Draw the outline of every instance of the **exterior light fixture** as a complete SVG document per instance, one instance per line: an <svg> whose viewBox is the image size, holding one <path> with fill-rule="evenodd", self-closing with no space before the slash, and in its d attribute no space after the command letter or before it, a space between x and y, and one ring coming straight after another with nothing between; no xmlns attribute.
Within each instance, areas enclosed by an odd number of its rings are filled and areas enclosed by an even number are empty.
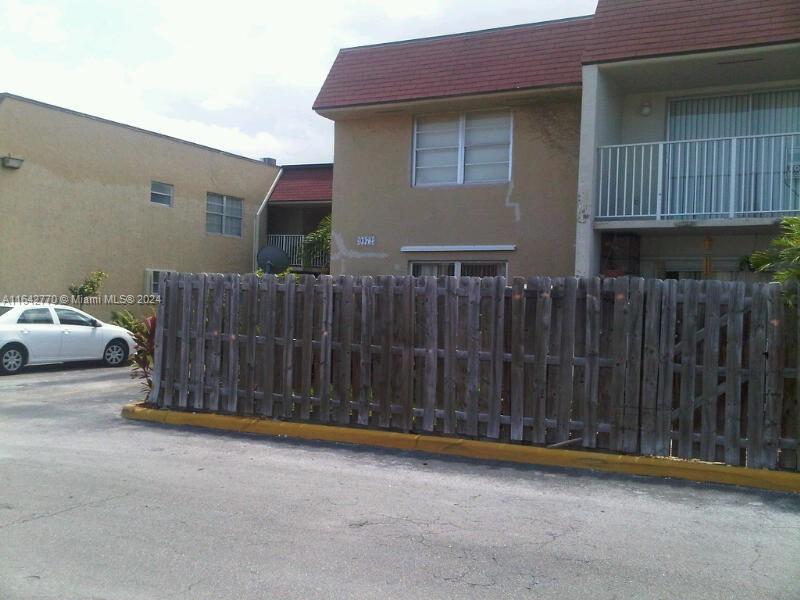
<svg viewBox="0 0 800 600"><path fill-rule="evenodd" d="M649 116L652 112L652 106L650 101L646 101L641 104L640 109L640 114L645 117Z"/></svg>
<svg viewBox="0 0 800 600"><path fill-rule="evenodd" d="M24 159L18 157L14 157L9 154L8 156L4 156L0 161L4 168L14 169L18 169L23 165Z"/></svg>

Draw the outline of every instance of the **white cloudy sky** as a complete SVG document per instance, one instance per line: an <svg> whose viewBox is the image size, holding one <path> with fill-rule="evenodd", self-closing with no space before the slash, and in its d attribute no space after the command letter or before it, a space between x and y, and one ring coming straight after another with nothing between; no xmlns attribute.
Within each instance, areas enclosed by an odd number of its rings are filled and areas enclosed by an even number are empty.
<svg viewBox="0 0 800 600"><path fill-rule="evenodd" d="M252 157L275 156L281 164L331 161L333 125L310 108L339 48L344 47L588 14L593 12L597 0L253 0L201 1L197 0L0 0L0 90L131 124Z"/></svg>

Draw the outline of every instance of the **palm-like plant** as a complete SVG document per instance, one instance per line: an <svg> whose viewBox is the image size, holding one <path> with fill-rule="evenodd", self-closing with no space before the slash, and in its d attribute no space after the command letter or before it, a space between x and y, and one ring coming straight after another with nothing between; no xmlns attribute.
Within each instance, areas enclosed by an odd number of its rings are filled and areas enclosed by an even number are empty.
<svg viewBox="0 0 800 600"><path fill-rule="evenodd" d="M301 250L301 258L304 267L312 265L314 258L319 255L330 252L331 244L331 238L332 220L330 215L326 215L320 222L314 231L305 236Z"/></svg>
<svg viewBox="0 0 800 600"><path fill-rule="evenodd" d="M768 250L754 252L750 259L750 263L753 268L761 272L771 272L775 281L785 284L800 282L800 217L786 217L781 222L782 234L771 242L771 246Z"/></svg>

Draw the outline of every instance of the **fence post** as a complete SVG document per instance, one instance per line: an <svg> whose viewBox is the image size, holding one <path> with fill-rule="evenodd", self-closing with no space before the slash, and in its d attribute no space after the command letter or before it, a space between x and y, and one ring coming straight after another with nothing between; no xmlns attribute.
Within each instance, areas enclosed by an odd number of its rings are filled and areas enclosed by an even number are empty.
<svg viewBox="0 0 800 600"><path fill-rule="evenodd" d="M784 345L783 326L785 322L784 307L784 300L781 293L783 287L778 283L770 283L767 288L766 367L764 410L764 448L763 457L764 465L770 468L775 468L777 464L779 441L781 430L781 413L784 387L783 374L785 351Z"/></svg>
<svg viewBox="0 0 800 600"><path fill-rule="evenodd" d="M518 277L513 279L511 299L511 349L510 416L511 420L510 435L511 440L518 441L523 440L524 396L524 358L525 308L525 280Z"/></svg>
<svg viewBox="0 0 800 600"><path fill-rule="evenodd" d="M726 377L725 402L725 462L732 465L740 465L741 413L741 402L743 327L745 304L745 283L737 282L730 285L727 320Z"/></svg>
<svg viewBox="0 0 800 600"><path fill-rule="evenodd" d="M438 329L437 314L438 292L437 278L431 276L424 277L425 286L424 305L425 309L424 328L424 343L425 351L423 397L423 411L422 429L429 432L434 430L435 424L435 412L437 377L438 351ZM387 374L391 375L390 368Z"/></svg>
<svg viewBox="0 0 800 600"><path fill-rule="evenodd" d="M160 392L162 384L164 353L164 325L166 316L165 303L167 290L166 273L159 278L158 287L159 300L156 315L156 320L154 356L154 363L151 375L152 387L147 399L149 403L157 406L161 406Z"/></svg>
<svg viewBox="0 0 800 600"><path fill-rule="evenodd" d="M372 338L372 322L374 301L373 286L373 278L369 276L362 276L361 281L361 309L360 352L359 356L360 362L360 384L358 414L358 425L369 425L370 404L372 385L372 352L371 348Z"/></svg>

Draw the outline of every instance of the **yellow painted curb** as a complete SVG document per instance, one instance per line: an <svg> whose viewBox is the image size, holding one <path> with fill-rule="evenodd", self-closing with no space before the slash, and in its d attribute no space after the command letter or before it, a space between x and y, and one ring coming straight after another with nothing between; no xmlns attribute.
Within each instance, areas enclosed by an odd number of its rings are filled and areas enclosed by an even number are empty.
<svg viewBox="0 0 800 600"><path fill-rule="evenodd" d="M556 449L472 440L315 424L290 422L237 416L152 409L140 404L126 404L122 410L122 416L130 419L175 425L183 425L238 432L365 445L519 463L595 470L648 476L677 478L700 482L718 483L789 492L800 493L800 474L731 466L722 464L662 457L653 457L607 454L598 452Z"/></svg>

